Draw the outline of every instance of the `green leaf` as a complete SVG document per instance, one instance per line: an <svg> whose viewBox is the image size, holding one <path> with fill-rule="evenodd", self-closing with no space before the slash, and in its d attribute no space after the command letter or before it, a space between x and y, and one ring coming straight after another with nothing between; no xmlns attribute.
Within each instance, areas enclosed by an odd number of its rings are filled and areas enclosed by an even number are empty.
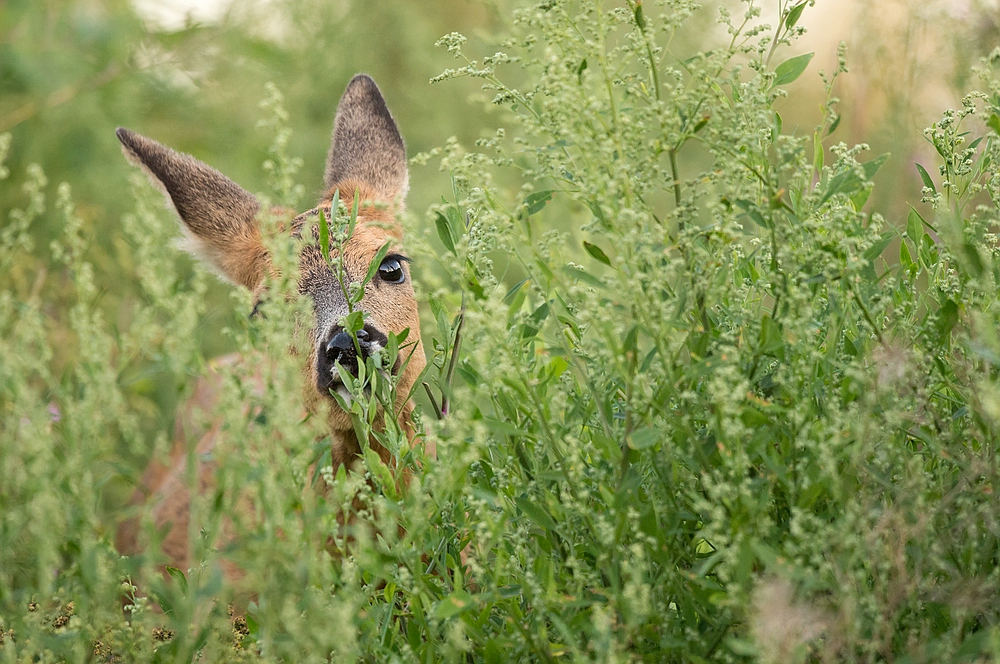
<svg viewBox="0 0 1000 664"><path fill-rule="evenodd" d="M344 330L350 334L356 334L364 325L364 312L360 310L353 311L346 316L344 318L343 326Z"/></svg>
<svg viewBox="0 0 1000 664"><path fill-rule="evenodd" d="M760 352L767 355L771 355L783 359L785 343L783 337L781 325L773 320L770 316L765 315L762 319L761 323L760 344Z"/></svg>
<svg viewBox="0 0 1000 664"><path fill-rule="evenodd" d="M576 73L578 81L578 84L582 84L582 78L583 72L587 69L588 65L587 59L585 57L577 68Z"/></svg>
<svg viewBox="0 0 1000 664"><path fill-rule="evenodd" d="M889 158L889 153L885 153L863 164L862 167L866 180L872 180L885 162Z"/></svg>
<svg viewBox="0 0 1000 664"><path fill-rule="evenodd" d="M380 458L378 454L370 447L366 447L363 455L367 469L380 487L385 495L391 499L396 501L399 497L397 488L390 469Z"/></svg>
<svg viewBox="0 0 1000 664"><path fill-rule="evenodd" d="M899 255L900 263L908 270L912 270L915 266L914 262L906 241L901 239L900 248L900 257Z"/></svg>
<svg viewBox="0 0 1000 664"><path fill-rule="evenodd" d="M839 126L842 118L841 114L837 114L834 119L826 133L826 136L833 134Z"/></svg>
<svg viewBox="0 0 1000 664"><path fill-rule="evenodd" d="M857 175L856 168L841 172L830 179L826 191L820 201L820 206L836 194L843 194L850 197L863 188L875 175L889 155L884 154L862 165L863 179Z"/></svg>
<svg viewBox="0 0 1000 664"><path fill-rule="evenodd" d="M367 285L373 279L381 264L387 255L392 244L392 240L387 240L380 248L371 262L367 273L362 283L362 286Z"/></svg>
<svg viewBox="0 0 1000 664"><path fill-rule="evenodd" d="M319 212L319 242L322 256L327 263L330 263L329 240L329 226L322 208Z"/></svg>
<svg viewBox="0 0 1000 664"><path fill-rule="evenodd" d="M176 567L166 566L166 570L170 577L176 581L182 593L186 595L188 586L188 583L184 572Z"/></svg>
<svg viewBox="0 0 1000 664"><path fill-rule="evenodd" d="M965 263L968 268L975 277L979 277L983 271L984 267L978 251L977 247L971 243L967 242L962 245L962 254L965 259Z"/></svg>
<svg viewBox="0 0 1000 664"><path fill-rule="evenodd" d="M450 618L470 609L475 607L475 602L473 598L469 593L460 590L452 593L441 600L434 612L434 617L440 620L444 620Z"/></svg>
<svg viewBox="0 0 1000 664"><path fill-rule="evenodd" d="M812 52L805 54L793 57L777 66L775 70L775 77L771 87L775 87L788 84L794 81L804 72L815 53Z"/></svg>
<svg viewBox="0 0 1000 664"><path fill-rule="evenodd" d="M547 318L551 308L547 302L540 305L531 315L530 319L535 325L539 325Z"/></svg>
<svg viewBox="0 0 1000 664"><path fill-rule="evenodd" d="M444 211L452 231L453 237L457 239L462 235L463 235L466 229L462 214L460 212L456 206L450 206Z"/></svg>
<svg viewBox="0 0 1000 664"><path fill-rule="evenodd" d="M735 201L735 205L744 211L749 218L756 224L761 227L769 229L773 227L773 222L762 215L755 204L747 200L740 199Z"/></svg>
<svg viewBox="0 0 1000 664"><path fill-rule="evenodd" d="M487 417L482 420L485 425L488 432L494 435L502 437L504 436L525 437L529 435L525 430L507 421Z"/></svg>
<svg viewBox="0 0 1000 664"><path fill-rule="evenodd" d="M611 261L601 248L589 242L585 241L583 243L584 247L588 254L600 262L604 263L606 265L611 266Z"/></svg>
<svg viewBox="0 0 1000 664"><path fill-rule="evenodd" d="M911 209L907 219L907 236L918 246L921 239L924 233L923 228L923 222L920 216L915 210Z"/></svg>
<svg viewBox="0 0 1000 664"><path fill-rule="evenodd" d="M645 31L646 24L644 16L642 7L641 0L638 0L635 5L634 12L634 18L637 26L641 31Z"/></svg>
<svg viewBox="0 0 1000 664"><path fill-rule="evenodd" d="M512 299L530 279L525 278L513 286L506 294L503 299L503 303L509 303Z"/></svg>
<svg viewBox="0 0 1000 664"><path fill-rule="evenodd" d="M641 450L648 449L656 445L660 441L661 437L660 430L653 427L644 427L632 432L628 439L628 447L635 450Z"/></svg>
<svg viewBox="0 0 1000 664"><path fill-rule="evenodd" d="M872 262L881 255L896 235L896 231L885 231L875 243L864 252L863 256L867 262Z"/></svg>
<svg viewBox="0 0 1000 664"><path fill-rule="evenodd" d="M522 496L514 500L517 506L532 522L546 530L556 530L556 524L552 517L539 505Z"/></svg>
<svg viewBox="0 0 1000 664"><path fill-rule="evenodd" d="M928 188L937 193L936 188L932 179L928 173L922 165L916 162L916 167L919 173L924 186Z"/></svg>
<svg viewBox="0 0 1000 664"><path fill-rule="evenodd" d="M525 199L526 212L527 216L533 215L542 210L552 198L554 191L550 190L543 190L531 194Z"/></svg>
<svg viewBox="0 0 1000 664"><path fill-rule="evenodd" d="M987 121L987 125L995 132L1000 136L1000 115L993 113L989 116Z"/></svg>
<svg viewBox="0 0 1000 664"><path fill-rule="evenodd" d="M947 341L952 330L958 322L959 315L958 308L955 302L949 299L939 308L937 325L940 343L944 345Z"/></svg>
<svg viewBox="0 0 1000 664"><path fill-rule="evenodd" d="M563 272L573 278L578 279L596 288L603 289L607 287L601 280L587 272L583 269L576 266L567 265L562 268Z"/></svg>
<svg viewBox="0 0 1000 664"><path fill-rule="evenodd" d="M824 165L824 147L822 143L822 139L817 131L814 135L814 145L813 168L816 173L821 173Z"/></svg>
<svg viewBox="0 0 1000 664"><path fill-rule="evenodd" d="M437 232L442 243L449 252L456 255L455 243L455 239L452 232L451 227L446 217L438 211L435 219Z"/></svg>
<svg viewBox="0 0 1000 664"><path fill-rule="evenodd" d="M355 189L350 216L348 230L348 237L352 237L356 225L358 214L360 199L360 190ZM336 200L339 200L339 189L335 194Z"/></svg>
<svg viewBox="0 0 1000 664"><path fill-rule="evenodd" d="M791 29L796 25L807 3L808 2L803 2L793 7L787 12L784 23L786 29Z"/></svg>
<svg viewBox="0 0 1000 664"><path fill-rule="evenodd" d="M850 198L851 203L855 211L860 211L867 201L872 191L873 187L869 185L853 194Z"/></svg>
<svg viewBox="0 0 1000 664"><path fill-rule="evenodd" d="M330 216L329 220L331 223L336 220L339 214L340 191L339 190L335 191L331 200Z"/></svg>

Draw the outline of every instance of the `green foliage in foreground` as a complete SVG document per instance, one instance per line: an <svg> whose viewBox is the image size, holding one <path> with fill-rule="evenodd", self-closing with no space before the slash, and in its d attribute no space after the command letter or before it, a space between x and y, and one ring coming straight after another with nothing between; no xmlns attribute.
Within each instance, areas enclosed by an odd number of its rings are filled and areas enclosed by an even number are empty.
<svg viewBox="0 0 1000 664"><path fill-rule="evenodd" d="M429 298L438 329L424 334L430 361L422 437L438 448L433 459L393 428L377 434L396 457L396 470L366 454L367 479L327 466L320 418L302 418L293 320L308 304L270 297L263 316L230 333L247 355L273 360L223 369L221 405L228 437L216 492L196 500L192 533L200 566L158 577L154 529L147 555L120 560L111 543L112 524L100 518L103 485L123 471L114 450L149 448L139 422L141 365L179 378L203 373L203 361L186 341L201 315L206 276L175 276L162 248L174 231L145 186L124 226L143 296L112 322L94 306L100 296L68 190L58 190L67 232L52 253L77 294L67 313L53 315L33 292L0 292L0 661L248 661L979 661L1000 659L1000 467L995 453L1000 416L1000 249L995 232L1000 219L1000 51L979 71L984 88L927 131L941 161L925 170L925 198L935 214L888 221L863 211L880 158L861 160L862 147L823 146L837 122L832 99L814 136L786 135L771 105L805 68L809 57L781 58L803 8L782 2L781 24L764 28L752 3L738 21L720 10L729 43L689 55L668 47L695 6L683 0L665 0L656 7L629 2L611 9L550 1L519 13L506 51L441 75L480 77L516 120L471 154L451 143L439 153L455 184L448 200L431 211L452 280ZM30 243L30 223L44 203L40 171L0 236L0 270L6 271ZM356 427L366 434L378 402L392 403L391 386L370 366L370 391L356 384ZM295 246L277 233L271 242L283 275L272 292L293 291ZM239 589L225 586L218 567L223 558L246 570ZM493 179L513 168L525 185L513 200ZM76 348L73 366L51 366L54 342ZM496 67L518 64L525 84L510 88ZM225 517L238 538L219 551L213 545ZM313 463L335 488L327 495L314 491ZM463 38L450 34L441 43L461 59ZM394 477L406 467L414 476L400 495ZM339 514L358 511L351 529L338 528ZM252 501L254 514L239 516L238 501Z"/></svg>

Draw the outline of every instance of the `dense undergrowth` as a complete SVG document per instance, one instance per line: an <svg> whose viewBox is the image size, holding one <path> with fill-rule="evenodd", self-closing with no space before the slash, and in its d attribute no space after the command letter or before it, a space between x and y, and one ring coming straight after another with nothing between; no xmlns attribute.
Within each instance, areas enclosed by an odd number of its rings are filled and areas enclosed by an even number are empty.
<svg viewBox="0 0 1000 664"><path fill-rule="evenodd" d="M155 529L144 556L118 557L103 486L138 473L119 458L124 448L141 458L169 447L169 427L152 436L141 424L144 386L155 376L187 392L206 364L189 339L204 310L205 273L178 275L164 248L176 230L148 186L135 186L136 210L123 219L123 256L142 290L112 321L98 305L101 295L67 187L57 190L65 237L52 246L52 276L72 284L73 300L54 310L16 265L32 243L31 222L45 206L45 175L33 171L22 207L9 214L0 237L0 436L0 661L677 661L994 661L1000 658L1000 509L996 445L1000 416L1000 256L995 233L1000 219L1000 50L978 69L980 89L927 131L940 162L921 166L930 213L889 220L865 208L882 158L839 143L833 84L846 65L825 75L829 100L813 135L787 134L773 105L808 65L809 55L788 56L805 3L780 2L780 21L766 26L754 1L718 15L726 33L689 53L671 47L696 6L683 0L605 5L548 1L517 12L505 53L468 61L457 33L440 40L459 64L438 78L475 77L511 111L509 124L470 152L453 142L415 161L440 160L454 187L428 214L435 237L410 234L410 253L429 262L435 245L444 270L425 274L434 324L423 332L429 363L419 416L422 440L435 442L436 458L409 446L399 431L376 432L397 457L395 471L366 454L368 481L328 466L322 427L302 412L294 324L303 302L269 297L266 314L227 332L246 355L272 360L222 368L221 412L228 435L216 491L196 500L192 530L198 566L159 578ZM293 292L295 245L271 224L273 253L285 276L270 288ZM356 428L368 434L377 401L392 403L391 385L381 381L366 399L356 384ZM278 128L272 173L276 203L290 194L285 130ZM247 572L238 589L224 585L218 563L224 557ZM225 516L239 536L221 552L211 546ZM309 468L314 462L336 490L318 493ZM52 363L55 343L75 349L67 367ZM342 511L361 510L348 534L337 526ZM403 494L392 475L405 468L414 476ZM233 507L240 499L254 502L253 517Z"/></svg>

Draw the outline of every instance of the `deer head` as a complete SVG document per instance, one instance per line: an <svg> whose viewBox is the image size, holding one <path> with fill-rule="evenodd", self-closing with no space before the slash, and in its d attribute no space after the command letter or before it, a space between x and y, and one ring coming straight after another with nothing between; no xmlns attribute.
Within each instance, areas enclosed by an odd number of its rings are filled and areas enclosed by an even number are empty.
<svg viewBox="0 0 1000 664"><path fill-rule="evenodd" d="M410 330L399 355L405 360L392 369L399 373L397 412L407 419L410 411L407 397L426 363L420 339L418 311L406 259L401 249L402 232L396 220L408 187L405 148L396 125L375 82L365 74L353 77L338 105L332 141L325 170L324 193L316 208L298 215L292 225L293 231L314 240L306 243L300 255L299 292L312 299L314 312L313 343L305 371L307 406L316 407L322 399L330 402L328 422L335 441L335 460L349 463L359 450L349 417L338 405L332 394L344 388L335 365L356 373L359 361L385 347L388 335ZM257 219L261 207L255 197L219 172L188 155L181 154L122 127L116 132L127 158L142 167L154 183L162 189L181 220L187 248L227 280L258 293L271 265ZM373 279L366 284L360 308L366 315L364 327L356 333L357 344L341 325L348 312L348 301L340 280L321 252L316 233L320 212L331 219L331 201L338 191L340 200L350 203L357 196L361 202L354 231L344 244L340 259L347 282L361 282L385 243L391 244Z"/></svg>

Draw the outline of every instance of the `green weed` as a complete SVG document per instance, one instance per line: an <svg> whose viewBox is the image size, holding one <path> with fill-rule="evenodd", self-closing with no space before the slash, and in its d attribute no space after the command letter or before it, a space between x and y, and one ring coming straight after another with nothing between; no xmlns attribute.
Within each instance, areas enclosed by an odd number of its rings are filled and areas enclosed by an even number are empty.
<svg viewBox="0 0 1000 664"><path fill-rule="evenodd" d="M980 88L925 132L940 160L919 167L931 213L886 220L867 203L884 158L838 142L834 79L846 72L846 60L825 76L827 100L813 132L787 132L774 106L808 69L810 55L789 55L806 3L779 1L777 24L766 25L754 0L717 8L720 34L690 48L681 37L699 6L685 0L575 3L548 0L516 12L504 51L474 59L457 33L439 41L459 63L435 80L474 77L501 108L502 127L469 151L454 141L416 161L439 160L453 187L427 214L428 233L411 242L422 261L437 257L441 270L424 270L431 319L424 332L428 356L415 445L380 411L395 404L395 380L382 369L405 352L406 338L390 339L387 364L372 360L346 381L358 440L377 439L393 456L391 465L365 452L363 476L332 467L323 425L302 410L299 363L308 304L295 297L297 243L271 218L264 225L276 267L261 313L226 332L250 363L222 367L218 407L227 443L216 452L218 486L194 500L190 533L196 566L159 574L158 534L141 508L119 507L138 461L166 449L171 428L150 405L152 372L183 402L206 363L191 340L205 313L206 274L179 274L164 248L175 231L148 186L135 186L135 211L124 218L121 257L140 287L112 320L99 305L103 290L87 252L91 232L63 186L55 198L64 229L47 262L32 258L32 224L46 209L46 177L34 168L0 240L0 661L822 661L993 661L1000 657L1000 510L996 448L1000 419L1000 246L1000 50L978 67ZM295 204L300 197L280 93L267 101L273 204ZM114 519L127 512L145 519L146 553L122 559L112 546ZM357 215L342 202L320 225L324 256L330 258ZM222 581L227 562L246 572L233 587ZM189 482L196 484L193 446L188 455Z"/></svg>

